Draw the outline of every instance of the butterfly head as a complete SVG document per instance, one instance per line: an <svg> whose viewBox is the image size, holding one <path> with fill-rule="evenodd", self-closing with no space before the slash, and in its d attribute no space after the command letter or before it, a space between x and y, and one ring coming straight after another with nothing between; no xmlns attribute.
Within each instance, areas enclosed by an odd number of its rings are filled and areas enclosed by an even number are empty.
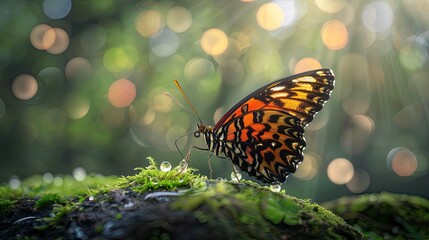
<svg viewBox="0 0 429 240"><path fill-rule="evenodd" d="M207 134L212 132L213 131L213 127L211 126L205 125L201 123L197 123L197 131L195 131L194 136L199 138L200 134L207 135Z"/></svg>

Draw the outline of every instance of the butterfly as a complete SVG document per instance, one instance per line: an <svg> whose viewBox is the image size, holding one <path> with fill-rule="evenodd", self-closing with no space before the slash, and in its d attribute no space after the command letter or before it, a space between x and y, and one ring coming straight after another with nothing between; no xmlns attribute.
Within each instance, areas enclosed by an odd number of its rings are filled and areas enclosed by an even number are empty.
<svg viewBox="0 0 429 240"><path fill-rule="evenodd" d="M225 114L213 127L203 124L201 120L197 125L197 130L193 135L197 137L202 135L207 145L205 150L209 150L217 156L231 159L232 163L251 176L265 183L276 184L285 182L289 174L294 173L299 163L303 161L303 151L306 145L304 137L304 129L313 119L316 113L320 111L334 88L334 75L331 69L318 69L297 74L270 83L258 89L240 101ZM180 91L184 91L176 84ZM196 112L192 105L187 99L192 108Z"/></svg>

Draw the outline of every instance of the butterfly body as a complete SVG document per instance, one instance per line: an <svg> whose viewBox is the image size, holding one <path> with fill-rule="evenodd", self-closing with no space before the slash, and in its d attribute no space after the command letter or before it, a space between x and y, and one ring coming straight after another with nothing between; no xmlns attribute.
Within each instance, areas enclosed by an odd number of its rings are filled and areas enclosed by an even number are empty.
<svg viewBox="0 0 429 240"><path fill-rule="evenodd" d="M304 137L304 127L312 121L315 114L320 111L324 104L329 98L330 94L334 87L334 75L330 69L320 69L298 74L275 81L260 88L246 97L229 110L214 127L199 124L197 132L202 134L209 150L218 156L230 158L235 165L252 176L266 183L281 183L285 182L289 174L295 172L299 163L303 161L303 151L306 145Z"/></svg>

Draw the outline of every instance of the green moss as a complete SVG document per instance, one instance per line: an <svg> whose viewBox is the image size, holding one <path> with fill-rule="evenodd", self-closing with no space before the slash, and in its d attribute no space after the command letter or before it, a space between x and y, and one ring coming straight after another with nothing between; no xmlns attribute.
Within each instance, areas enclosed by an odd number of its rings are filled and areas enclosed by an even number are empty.
<svg viewBox="0 0 429 240"><path fill-rule="evenodd" d="M99 188L99 186L107 186L115 184L118 180L118 176L104 176L95 174L93 175L88 175L84 181L79 181L75 180L72 176L64 175L66 176L58 176L61 180L62 184L55 184L53 181L49 182L44 181L42 176L36 175L23 180L19 188L17 189L11 189L8 185L0 186L0 199L19 199L25 197L30 198L39 197L49 193L57 193L63 196L71 196L86 195L89 190Z"/></svg>
<svg viewBox="0 0 429 240"><path fill-rule="evenodd" d="M54 205L50 215L39 220L39 225L36 226L35 229L41 230L53 228L63 228L65 227L61 225L62 220L67 217L68 214L72 211L77 208L77 205L69 202L65 202L67 203L63 205Z"/></svg>
<svg viewBox="0 0 429 240"><path fill-rule="evenodd" d="M42 196L39 200L37 200L35 204L36 208L41 209L48 208L53 206L53 204L58 204L63 203L66 201L57 194L59 193L47 193L43 195Z"/></svg>
<svg viewBox="0 0 429 240"><path fill-rule="evenodd" d="M303 236L314 238L325 236L331 239L346 237L352 239L360 239L359 232L349 226L340 218L316 204L286 195L284 191L279 193L270 191L269 188L247 180L239 182L207 180L207 178L194 173L194 169L183 169L179 167L174 168L169 171L161 171L153 159L148 157L149 166L137 168L138 172L134 175L130 176L104 178L97 175L82 182L77 182L72 177L63 176L63 186L56 186L52 183L45 183L41 177L33 177L29 180L24 180L19 189L12 190L6 186L0 190L5 192L9 199L3 202L4 209L10 208L14 198L22 196L38 199L34 204L36 210L46 209L53 206L52 211L38 220L35 228L40 232L48 232L55 229L59 233L66 234L71 222L77 223L81 217L85 223L91 222L91 229L96 234L104 234L104 222L109 221L115 223L130 220L129 215L146 217L157 219L162 216L168 216L151 223L160 223L161 225L144 224L142 228L153 226L144 238L157 239L170 239L175 237L174 229L186 229L187 233L191 232L203 236L227 236L231 238L250 239L281 239L286 237ZM175 191L174 197L161 197L165 200L151 199L147 200L141 196L151 191ZM123 206L129 202L134 202L134 207L128 208ZM172 228L163 228L163 226L175 226Z"/></svg>
<svg viewBox="0 0 429 240"><path fill-rule="evenodd" d="M140 172L134 175L121 177L118 184L116 186L120 188L129 188L136 192L141 193L148 192L146 191L159 189L168 190L173 190L180 187L190 187L191 185L206 179L207 178L197 175L193 174L196 169L188 168L185 170L181 169L179 166L170 170L165 172L160 170L157 165L153 158L148 157L149 162L149 166L142 168L137 168L134 170L139 170Z"/></svg>
<svg viewBox="0 0 429 240"><path fill-rule="evenodd" d="M287 195L283 192L278 193L270 191L267 187L263 187L253 182L250 186L242 183L226 182L218 182L212 181L207 184L207 188L198 192L187 193L170 206L175 210L184 210L193 212L194 216L202 223L206 223L213 227L221 225L228 226L234 226L235 229L229 231L233 232L238 231L237 235L242 239L250 239L281 238L290 234L290 236L296 236L301 233L310 238L322 236L320 230L323 229L323 236L332 239L341 239L347 236L353 239L362 237L359 233L348 225L345 221L331 212L316 204L301 200Z"/></svg>
<svg viewBox="0 0 429 240"><path fill-rule="evenodd" d="M279 224L280 222L284 222L285 224L292 225L296 225L301 223L301 219L299 218L299 214L300 208L298 204L290 198L281 198L274 196L270 197L262 198L261 201L262 212L264 217L270 221L275 224Z"/></svg>
<svg viewBox="0 0 429 240"><path fill-rule="evenodd" d="M0 200L0 215L2 215L3 216L8 214L13 206L15 205L16 201L17 200L1 199Z"/></svg>
<svg viewBox="0 0 429 240"><path fill-rule="evenodd" d="M165 232L160 230L161 229L155 229L152 233L149 239L152 240L168 240L172 239L170 235L169 234Z"/></svg>
<svg viewBox="0 0 429 240"><path fill-rule="evenodd" d="M15 189L10 188L9 185L2 185L4 186L0 186L0 199L18 199L24 196L23 191L21 188Z"/></svg>
<svg viewBox="0 0 429 240"><path fill-rule="evenodd" d="M412 239L425 239L429 238L429 229L422 226L429 226L429 200L420 197L388 193L382 193L380 194L372 194L362 195L358 197L344 197L334 201L323 204L325 206L344 218L350 224L361 230L369 238L377 239L377 238Z"/></svg>

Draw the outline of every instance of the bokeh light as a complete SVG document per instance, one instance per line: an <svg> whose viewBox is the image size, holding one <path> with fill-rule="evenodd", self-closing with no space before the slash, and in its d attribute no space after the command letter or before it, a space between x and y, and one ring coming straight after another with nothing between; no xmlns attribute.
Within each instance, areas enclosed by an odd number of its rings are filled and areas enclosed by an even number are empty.
<svg viewBox="0 0 429 240"><path fill-rule="evenodd" d="M426 150L418 149L414 151L413 152L418 162L417 163L417 169L415 173L413 173L413 176L417 177L421 177L427 175L429 172L429 154Z"/></svg>
<svg viewBox="0 0 429 240"><path fill-rule="evenodd" d="M390 151L387 157L387 161L388 165L393 171L395 173L399 176L400 176L404 177L413 175L417 169L417 160L415 154L406 148L402 147L397 147L399 148L395 148Z"/></svg>
<svg viewBox="0 0 429 240"><path fill-rule="evenodd" d="M322 67L320 63L316 59L312 58L305 58L301 59L296 63L293 71L295 74L299 73L316 69L320 69Z"/></svg>
<svg viewBox="0 0 429 240"><path fill-rule="evenodd" d="M161 33L158 36L151 38L149 42L153 53L160 57L167 57L173 55L177 50L179 46L179 39L177 35L173 32L170 31L166 29Z"/></svg>
<svg viewBox="0 0 429 240"><path fill-rule="evenodd" d="M335 13L340 11L343 10L346 5L347 2L344 0L315 0L315 2L318 8L323 11L329 13Z"/></svg>
<svg viewBox="0 0 429 240"><path fill-rule="evenodd" d="M264 30L272 31L277 29L281 26L283 22L285 17L282 8L278 5L274 3L267 3L263 5L258 9L256 16L257 21L261 28L266 29Z"/></svg>
<svg viewBox="0 0 429 240"><path fill-rule="evenodd" d="M67 16L71 10L72 6L72 1L70 0L44 0L43 5L43 9L45 13L49 18L54 19L59 19L63 18Z"/></svg>
<svg viewBox="0 0 429 240"><path fill-rule="evenodd" d="M205 52L210 55L219 55L223 53L224 53L228 46L228 37L222 30L214 28L208 30L202 35L201 40L201 46L204 52Z"/></svg>
<svg viewBox="0 0 429 240"><path fill-rule="evenodd" d="M89 80L93 71L92 66L87 59L80 57L74 57L68 61L65 67L65 74L68 80L72 82L82 80Z"/></svg>
<svg viewBox="0 0 429 240"><path fill-rule="evenodd" d="M339 185L348 183L353 177L354 175L354 168L352 163L348 160L344 158L339 158L332 160L329 164L327 169L327 173L330 180L334 183Z"/></svg>
<svg viewBox="0 0 429 240"><path fill-rule="evenodd" d="M64 105L64 109L68 117L76 120L85 117L90 109L90 104L89 100L85 97L81 96L69 95L65 100Z"/></svg>
<svg viewBox="0 0 429 240"><path fill-rule="evenodd" d="M427 62L428 58L428 52L426 51L428 43L428 41L421 37L412 36L407 38L400 48L399 55L400 62L403 67L409 70L415 70L421 68Z"/></svg>
<svg viewBox="0 0 429 240"><path fill-rule="evenodd" d="M345 129L342 134L341 139L341 144L344 150L350 154L355 155L359 154L363 152L367 149L370 137L374 133L375 129L375 124L373 120L369 117L365 115L356 115L352 117L349 125Z"/></svg>
<svg viewBox="0 0 429 240"><path fill-rule="evenodd" d="M80 38L80 42L83 48L86 52L94 52L100 50L105 44L107 40L107 35L106 31L102 26L98 25L91 25L84 29L83 31Z"/></svg>
<svg viewBox="0 0 429 240"><path fill-rule="evenodd" d="M192 23L192 15L190 11L187 8L179 6L175 6L169 10L166 16L166 25L173 31L177 33L181 33L186 31L191 27Z"/></svg>
<svg viewBox="0 0 429 240"><path fill-rule="evenodd" d="M48 172L48 173L43 174L42 179L47 183L52 183L54 178L53 174Z"/></svg>
<svg viewBox="0 0 429 240"><path fill-rule="evenodd" d="M161 93L161 94L156 95L153 99L152 109L158 112L168 112L172 109L173 105L173 101L170 97L166 95Z"/></svg>
<svg viewBox="0 0 429 240"><path fill-rule="evenodd" d="M72 175L75 179L77 181L84 181L86 178L86 170L82 167L77 167L73 170Z"/></svg>
<svg viewBox="0 0 429 240"><path fill-rule="evenodd" d="M64 182L63 178L59 176L55 176L53 180L54 185L57 186L62 186Z"/></svg>
<svg viewBox="0 0 429 240"><path fill-rule="evenodd" d="M52 27L46 24L41 24L36 26L32 29L32 30L30 34L30 40L32 45L36 48L40 50L45 50L49 48L54 44L55 40L56 37L55 32L52 28Z"/></svg>
<svg viewBox="0 0 429 240"><path fill-rule="evenodd" d="M349 34L347 29L345 25L341 22L337 20L333 20L324 24L321 31L322 40L326 47L327 47L332 50L338 50L342 49L346 46L348 42Z"/></svg>
<svg viewBox="0 0 429 240"><path fill-rule="evenodd" d="M418 109L412 105L408 105L395 114L393 118L394 122L399 126L403 128L413 128L416 126L420 125L422 119Z"/></svg>
<svg viewBox="0 0 429 240"><path fill-rule="evenodd" d="M110 103L115 107L120 108L127 107L132 104L136 96L136 88L135 86L130 80L126 79L120 79L111 84L108 93L108 98Z"/></svg>
<svg viewBox="0 0 429 240"><path fill-rule="evenodd" d="M191 58L186 64L184 71L185 76L187 80L192 81L197 81L203 79L214 72L214 66L212 62L206 59L202 58Z"/></svg>
<svg viewBox="0 0 429 240"><path fill-rule="evenodd" d="M138 15L135 21L135 27L139 34L144 37L147 38L153 37L160 33L163 29L165 25L165 21L163 16L157 11L153 10L146 10L148 11L144 11Z"/></svg>
<svg viewBox="0 0 429 240"><path fill-rule="evenodd" d="M137 63L139 56L137 51L134 47L130 46L124 46L122 47L116 47L108 49L105 53L103 58L103 62L106 68L111 71L114 72L120 72L126 70L132 69Z"/></svg>
<svg viewBox="0 0 429 240"><path fill-rule="evenodd" d="M301 4L295 0L276 0L272 2L280 7L283 13L284 18L283 19L281 23L281 27L286 27L294 24L298 17L299 13L299 9L297 5ZM305 3L300 2L303 4ZM281 20L280 18L279 21Z"/></svg>
<svg viewBox="0 0 429 240"><path fill-rule="evenodd" d="M391 7L385 2L374 2L367 5L364 9L362 13L362 20L364 25L368 30L376 32L381 32L389 30L392 25L393 21L393 11Z"/></svg>
<svg viewBox="0 0 429 240"><path fill-rule="evenodd" d="M346 184L347 188L352 192L358 194L358 193L362 193L366 191L370 185L371 179L369 174L366 170L362 169L356 169L354 172L353 178Z"/></svg>
<svg viewBox="0 0 429 240"><path fill-rule="evenodd" d="M316 155L311 153L307 153L304 155L304 159L303 161L299 166L297 170L294 174L293 176L302 180L310 180L315 176L318 171L319 166L318 165L317 159L320 157Z"/></svg>
<svg viewBox="0 0 429 240"><path fill-rule="evenodd" d="M14 79L12 83L12 91L15 96L19 99L24 100L28 100L34 97L36 94L38 90L38 84L35 78L32 76L28 74L21 74Z"/></svg>
<svg viewBox="0 0 429 240"><path fill-rule="evenodd" d="M21 183L21 179L17 176L14 175L10 177L9 180L9 185L11 189L18 189L20 187Z"/></svg>
<svg viewBox="0 0 429 240"><path fill-rule="evenodd" d="M45 41L49 43L54 39L53 44L50 46L46 48L46 51L52 54L60 54L62 53L68 48L69 44L69 38L68 34L62 29L60 28L54 28L50 30L48 30L49 34L47 33L43 36L50 39L43 40L43 43L45 43ZM44 44L44 45L48 46L48 44ZM53 30L54 34L51 33Z"/></svg>

